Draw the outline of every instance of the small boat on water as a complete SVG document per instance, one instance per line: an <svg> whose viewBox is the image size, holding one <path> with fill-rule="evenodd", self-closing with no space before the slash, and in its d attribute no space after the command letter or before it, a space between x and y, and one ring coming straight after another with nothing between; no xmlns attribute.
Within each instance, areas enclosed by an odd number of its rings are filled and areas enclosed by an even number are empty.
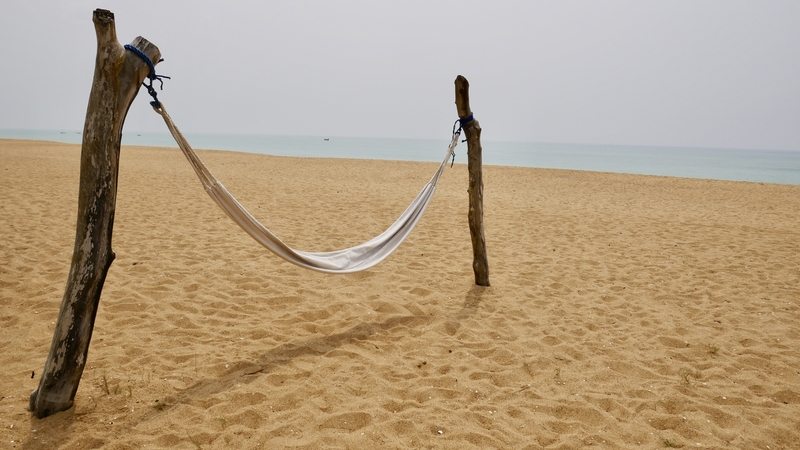
<svg viewBox="0 0 800 450"><path fill-rule="evenodd" d="M331 139L327 138L324 138L324 141L328 141Z"/></svg>

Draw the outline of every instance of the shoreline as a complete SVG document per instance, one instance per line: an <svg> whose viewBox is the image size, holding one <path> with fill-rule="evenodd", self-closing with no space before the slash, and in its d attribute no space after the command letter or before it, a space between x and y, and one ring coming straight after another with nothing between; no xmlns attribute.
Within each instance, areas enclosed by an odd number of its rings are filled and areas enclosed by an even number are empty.
<svg viewBox="0 0 800 450"><path fill-rule="evenodd" d="M563 155L549 154L541 165L515 164L512 158L509 163L492 163L493 152L484 148L484 166L517 167L540 169L573 170L591 172L727 181L789 185L793 186L800 185L800 151L716 149L710 148L700 149L676 147L651 147L595 145L583 145L588 148L599 148L611 150L616 148L641 149L651 152L655 149L685 151L726 152L752 152L736 164L752 163L753 154L764 157L767 153L790 156L778 156L786 160L781 162L764 159L761 168L738 168L724 161L721 154L716 156L724 167L703 169L690 167L679 169L674 168L654 170L646 166L654 163L636 162L630 164L640 170L621 167L616 163L603 162L606 156L600 155L582 163L567 162L570 157L569 153ZM410 157L397 159L395 151L388 154L376 154L366 150L352 151L353 147L365 147L363 141L402 141L398 139L358 138L339 138L333 142L342 145L352 150L342 150L346 156L333 156L322 152L330 142L326 142L315 150L306 150L309 155L299 155L284 150L299 144L294 140L301 139L307 146L329 141L314 137L298 137L272 136L282 142L273 153L233 148L217 148L228 146L229 142L223 143L224 136L214 135L214 139L205 146L191 145L195 149L302 158L322 158L379 161L441 162L442 145L439 141L406 139L426 143L424 152L417 150ZM583 144L544 144L504 143L508 145L549 146L572 148L567 152L580 148ZM121 147L177 148L173 141L171 146L129 144L123 143ZM63 143L56 141L29 139L1 139L12 140ZM676 165L680 158L688 154L674 156L669 164ZM466 164L465 155L461 153L456 162ZM455 149L461 150L466 153L465 143ZM491 149L492 143L483 144ZM80 143L65 143L71 145L80 145ZM344 144L338 139L345 139Z"/></svg>
<svg viewBox="0 0 800 450"><path fill-rule="evenodd" d="M776 184L800 185L800 151L696 148L617 145L557 144L498 142L484 142L483 161L486 166L545 168L676 177L683 178L757 182ZM263 136L255 135L189 135L188 139L194 148L199 148L267 155L323 158L434 162L440 161L447 144L444 140L357 138L336 138L327 141L321 137ZM140 142L123 142L123 146L144 146L160 148L177 148L168 133L162 133L161 138L154 140L147 136L136 138ZM462 143L457 149L457 162L465 162L466 145Z"/></svg>

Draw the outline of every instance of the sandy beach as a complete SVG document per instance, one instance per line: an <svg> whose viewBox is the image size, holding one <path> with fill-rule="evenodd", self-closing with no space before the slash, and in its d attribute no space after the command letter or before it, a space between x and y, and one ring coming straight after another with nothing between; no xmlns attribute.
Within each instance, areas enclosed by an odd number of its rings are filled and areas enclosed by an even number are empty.
<svg viewBox="0 0 800 450"><path fill-rule="evenodd" d="M80 145L0 139L0 449L128 449L151 448L202 449L509 449L642 448L799 449L800 435L800 186L491 166L484 167L486 236L492 287L474 287L467 216L467 165L447 167L434 198L413 234L389 259L365 273L331 276L294 267L257 245L211 202L178 148L122 147L113 246L116 256L104 287L85 372L72 409L40 420L26 410L47 356L71 260L75 233ZM434 172L437 163L294 158L216 151L199 151L209 168L260 221L296 249L321 251L347 247L371 239L394 221Z"/></svg>

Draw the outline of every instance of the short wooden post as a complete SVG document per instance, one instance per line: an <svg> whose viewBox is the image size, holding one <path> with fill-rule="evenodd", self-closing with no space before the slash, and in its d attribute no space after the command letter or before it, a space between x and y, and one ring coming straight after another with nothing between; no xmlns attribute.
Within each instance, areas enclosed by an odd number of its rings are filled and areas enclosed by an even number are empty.
<svg viewBox="0 0 800 450"><path fill-rule="evenodd" d="M94 78L89 98L83 134L76 236L71 266L50 349L38 387L30 396L30 409L35 416L40 418L68 409L72 406L87 359L89 345L102 288L109 268L115 256L111 248L122 129L127 112L149 71L149 67L140 57L124 49L117 39L113 12L98 9L92 14L97 38L97 51ZM156 63L160 60L159 48L138 36L131 44Z"/></svg>
<svg viewBox="0 0 800 450"><path fill-rule="evenodd" d="M469 101L469 84L466 78L460 75L455 79L455 90L456 104L458 115L462 122L462 127L467 139L468 148L469 198L469 209L468 218L473 250L473 268L475 276L475 284L482 286L490 286L488 259L484 234L483 213L482 149L480 141L481 129L478 121L472 118L472 112Z"/></svg>

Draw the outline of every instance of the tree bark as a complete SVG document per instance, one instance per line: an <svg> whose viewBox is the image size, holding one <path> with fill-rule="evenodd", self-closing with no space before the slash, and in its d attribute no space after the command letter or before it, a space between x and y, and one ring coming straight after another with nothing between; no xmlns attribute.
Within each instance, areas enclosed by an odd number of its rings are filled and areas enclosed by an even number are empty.
<svg viewBox="0 0 800 450"><path fill-rule="evenodd" d="M488 259L484 234L483 211L482 151L480 140L481 130L479 123L473 118L469 120L472 115L469 100L469 84L466 78L460 75L455 79L455 92L457 112L462 122L462 128L466 136L468 145L469 201L469 209L468 218L473 250L473 269L475 276L475 284L482 286L490 286Z"/></svg>
<svg viewBox="0 0 800 450"><path fill-rule="evenodd" d="M50 349L38 387L30 396L30 411L39 418L71 408L87 360L88 350L103 285L109 268L115 256L111 247L112 230L114 220L121 138L123 125L127 112L149 71L149 67L140 57L125 49L117 40L113 12L98 9L92 14L97 40L96 64L83 132L76 236L71 266ZM160 60L160 52L157 47L140 36L131 43L156 63Z"/></svg>

